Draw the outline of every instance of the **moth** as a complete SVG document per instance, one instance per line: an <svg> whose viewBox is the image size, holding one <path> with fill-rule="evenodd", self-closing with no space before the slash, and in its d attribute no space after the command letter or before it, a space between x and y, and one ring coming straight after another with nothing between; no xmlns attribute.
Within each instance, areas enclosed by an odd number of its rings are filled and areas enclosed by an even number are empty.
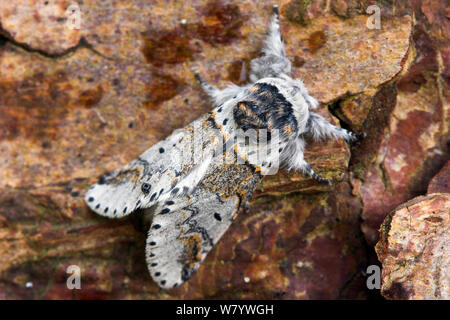
<svg viewBox="0 0 450 320"><path fill-rule="evenodd" d="M328 138L343 139L350 143L364 136L333 125L312 111L318 107L318 102L310 96L302 81L290 77L291 62L287 59L279 24L278 6L273 6L274 13L262 50L262 55L251 61L249 78L251 83L243 86L231 85L221 90L205 82L198 73L194 73L205 92L213 100L214 109L185 127L174 131L170 136L154 145L130 163L102 178L86 192L85 200L90 209L102 216L110 218L122 218L139 209L152 208L153 215L146 245L146 260L151 277L161 288L168 289L176 287L189 279L235 219L241 207L247 208L249 199L262 177L280 166L290 170L299 170L322 183L332 183L317 175L304 159L305 140L308 136L315 140ZM253 156L265 150L262 160ZM238 132L246 139L237 139Z"/></svg>

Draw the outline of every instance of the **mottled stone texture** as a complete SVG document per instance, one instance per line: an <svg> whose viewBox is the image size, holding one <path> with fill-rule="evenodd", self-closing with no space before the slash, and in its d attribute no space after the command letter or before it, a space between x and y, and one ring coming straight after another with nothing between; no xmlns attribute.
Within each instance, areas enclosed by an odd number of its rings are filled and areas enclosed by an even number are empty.
<svg viewBox="0 0 450 320"><path fill-rule="evenodd" d="M426 193L450 193L450 161L447 161L446 165L442 168L436 176L434 176L430 183L428 187L428 192Z"/></svg>
<svg viewBox="0 0 450 320"><path fill-rule="evenodd" d="M73 48L80 42L81 36L81 29L75 20L75 16L79 11L77 7L71 5L71 0L50 1L34 0L22 0L18 1L0 0L0 20L3 34L13 41L17 42L31 50L35 50L48 55L55 55L63 53Z"/></svg>
<svg viewBox="0 0 450 320"><path fill-rule="evenodd" d="M272 1L146 1L142 0L122 1L5 1L0 0L0 239L0 298L102 299L111 298L249 298L302 299L366 298L372 294L365 287L364 271L373 261L379 226L389 212L411 198L426 193L429 181L444 165L448 157L448 111L450 76L449 21L441 1L324 1L282 0L280 6L282 31L295 76L302 78L312 94L321 102L320 113L334 123L368 135L366 139L350 149L345 143L332 141L308 147L306 157L318 173L334 181L333 186L324 186L296 174L283 172L266 178L253 197L250 212L241 214L190 281L176 290L162 292L149 278L144 259L145 236L137 216L119 221L106 220L89 211L82 200L83 193L99 176L128 162L177 128L185 125L212 108L191 73L195 67L210 82L223 86L229 81L243 83L247 82L249 61L257 56L271 12ZM68 290L66 268L74 263L82 269L82 290ZM381 7L381 29L367 29L365 9L373 3ZM80 29L67 29L67 7L74 2L78 2L82 18Z"/></svg>
<svg viewBox="0 0 450 320"><path fill-rule="evenodd" d="M391 299L439 299L446 300L450 299L450 253L448 249L450 245L450 194L436 193L425 196L420 196L403 204L393 211L385 220L381 227L381 238L376 247L377 254L383 265L382 277L383 281L381 290L384 297Z"/></svg>

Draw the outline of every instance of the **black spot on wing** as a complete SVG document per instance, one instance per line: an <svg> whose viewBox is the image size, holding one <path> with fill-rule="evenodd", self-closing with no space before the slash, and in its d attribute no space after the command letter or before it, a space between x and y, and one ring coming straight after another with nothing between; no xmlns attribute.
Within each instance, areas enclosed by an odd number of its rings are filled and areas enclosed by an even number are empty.
<svg viewBox="0 0 450 320"><path fill-rule="evenodd" d="M217 123L216 122L213 116L212 115L214 114L210 113L207 119L211 124L211 125L214 129L218 129Z"/></svg>
<svg viewBox="0 0 450 320"><path fill-rule="evenodd" d="M149 193L151 189L151 185L147 183L143 183L141 187L141 191L145 194L149 194Z"/></svg>
<svg viewBox="0 0 450 320"><path fill-rule="evenodd" d="M165 208L159 213L162 214L166 214L170 212L170 209L169 208Z"/></svg>

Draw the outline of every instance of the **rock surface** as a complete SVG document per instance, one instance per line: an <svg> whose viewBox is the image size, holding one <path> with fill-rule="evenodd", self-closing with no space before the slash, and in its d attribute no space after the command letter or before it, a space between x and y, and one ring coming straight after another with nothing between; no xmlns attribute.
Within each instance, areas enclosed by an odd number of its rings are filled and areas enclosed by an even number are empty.
<svg viewBox="0 0 450 320"><path fill-rule="evenodd" d="M384 297L391 299L439 299L446 300L450 299L450 253L448 249L450 245L450 194L435 193L425 196L420 196L398 207L388 216L381 227L381 238L376 247L377 254L383 266L382 276L383 280L381 291Z"/></svg>
<svg viewBox="0 0 450 320"><path fill-rule="evenodd" d="M79 6L73 6L71 1L67 0L59 1L23 0L14 1L0 0L0 20L3 34L15 42L25 46L31 50L35 50L44 54L51 55L57 55L68 51L78 45L82 35L80 26L75 22L75 15L79 13Z"/></svg>
<svg viewBox="0 0 450 320"><path fill-rule="evenodd" d="M437 173L430 182L427 193L450 193L450 161L448 161L444 167L440 170L438 174Z"/></svg>
<svg viewBox="0 0 450 320"><path fill-rule="evenodd" d="M272 1L213 1L197 0L176 2L135 0L131 1L80 1L81 29L66 28L68 1L0 1L0 129L0 298L104 299L109 298L255 298L300 299L365 298L371 295L366 288L363 272L373 260L373 246L378 239L378 229L385 216L399 204L426 192L429 181L448 160L449 52L445 12L436 1L408 1L393 5L377 2L381 9L381 29L367 29L365 8L374 1L280 1L282 31L295 76L303 79L306 86L321 103L320 113L335 123L369 135L367 139L349 149L343 142L330 142L308 146L306 159L318 173L335 181L333 186L323 186L297 173L282 172L266 178L255 194L248 213L242 213L189 282L173 291L163 292L151 281L146 268L144 256L145 235L132 218L119 221L105 220L89 211L82 200L83 192L101 175L125 164L176 129L187 124L212 108L191 73L194 66L209 81L222 88L229 80L239 84L247 81L249 60L257 56L271 13ZM82 270L82 290L67 290L66 267L77 264ZM19 10L25 6L34 10Z"/></svg>
<svg viewBox="0 0 450 320"><path fill-rule="evenodd" d="M437 44L421 25L417 24L413 27L409 52L404 62L406 66L395 79L384 84L373 92L365 93L345 100L337 106L337 114L344 114L353 128L361 127L370 135L362 143L359 149L352 153L351 170L354 174L352 178L352 183L361 198L363 207L362 216L363 221L362 230L369 244L374 245L378 239L378 229L386 214L402 203L418 195L426 193L429 180L447 162L449 149L449 101L446 97L448 90L438 83L448 83L448 79L441 73L450 67L442 61ZM357 112L353 111L355 105L359 105Z"/></svg>

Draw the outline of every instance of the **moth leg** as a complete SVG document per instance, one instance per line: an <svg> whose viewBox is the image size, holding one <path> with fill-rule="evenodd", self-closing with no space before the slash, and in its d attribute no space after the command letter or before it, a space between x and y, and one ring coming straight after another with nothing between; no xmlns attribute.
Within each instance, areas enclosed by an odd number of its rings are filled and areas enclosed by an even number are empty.
<svg viewBox="0 0 450 320"><path fill-rule="evenodd" d="M295 169L300 170L304 173L312 178L317 181L323 183L330 185L332 184L330 180L322 177L317 174L304 159L302 153L301 157L296 158L295 168L293 165L290 169Z"/></svg>
<svg viewBox="0 0 450 320"><path fill-rule="evenodd" d="M246 214L246 216L249 212L249 207L250 209L249 203L249 199L247 199L244 201L243 208L244 214Z"/></svg>
<svg viewBox="0 0 450 320"><path fill-rule="evenodd" d="M240 92L247 87L242 87L232 84L221 90L211 85L202 78L198 72L194 72L195 76L201 85L204 90L211 98L214 102L216 106L218 106L231 99L235 98Z"/></svg>
<svg viewBox="0 0 450 320"><path fill-rule="evenodd" d="M333 184L332 183L329 179L324 178L320 176L316 173L314 171L310 166L308 163L304 162L304 164L301 170L306 173L312 178L317 181L321 183L325 183L329 185Z"/></svg>
<svg viewBox="0 0 450 320"><path fill-rule="evenodd" d="M365 133L357 134L348 130L333 125L321 116L315 113L311 112L308 120L307 129L307 133L311 135L314 140L322 140L327 138L342 139L348 143L352 143L365 137L366 135Z"/></svg>
<svg viewBox="0 0 450 320"><path fill-rule="evenodd" d="M195 72L194 74L196 78L199 82L205 92L212 98L214 98L219 94L220 90L213 86L208 83L209 82L204 81L198 72Z"/></svg>
<svg viewBox="0 0 450 320"><path fill-rule="evenodd" d="M268 30L268 34L264 42L262 50L263 56L252 60L250 64L250 81L255 82L264 77L276 77L282 74L288 74L291 70L291 63L286 57L286 53L280 30L279 21L278 7L276 4L273 8L274 15Z"/></svg>
<svg viewBox="0 0 450 320"><path fill-rule="evenodd" d="M250 200L252 197L254 190L250 191L249 192L243 203L243 210L244 214L248 214L249 212L250 204Z"/></svg>

